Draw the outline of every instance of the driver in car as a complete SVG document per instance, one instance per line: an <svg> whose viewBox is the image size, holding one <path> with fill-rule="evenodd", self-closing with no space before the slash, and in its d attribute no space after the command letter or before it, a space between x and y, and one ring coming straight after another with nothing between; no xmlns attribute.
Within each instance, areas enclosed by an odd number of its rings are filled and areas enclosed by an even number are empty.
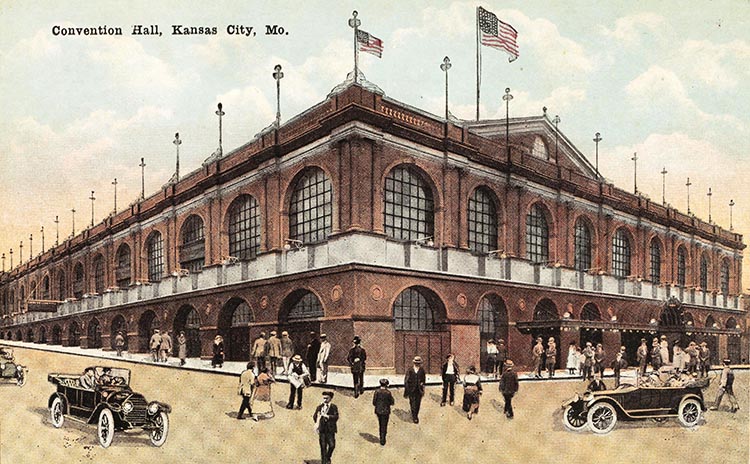
<svg viewBox="0 0 750 464"><path fill-rule="evenodd" d="M97 383L102 386L106 386L111 385L113 384L114 380L111 374L111 368L107 367L102 368L102 373L97 379Z"/></svg>
<svg viewBox="0 0 750 464"><path fill-rule="evenodd" d="M81 387L86 389L93 390L97 383L95 375L94 368L89 367L84 370L83 375L79 379Z"/></svg>

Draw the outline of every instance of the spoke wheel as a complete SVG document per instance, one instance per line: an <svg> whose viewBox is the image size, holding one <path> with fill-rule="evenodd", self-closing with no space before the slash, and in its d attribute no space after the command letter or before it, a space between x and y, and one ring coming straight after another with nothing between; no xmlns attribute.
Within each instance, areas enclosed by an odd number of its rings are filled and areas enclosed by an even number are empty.
<svg viewBox="0 0 750 464"><path fill-rule="evenodd" d="M56 428L61 428L64 422L63 403L61 399L58 397L54 399L50 408L50 417L52 425Z"/></svg>
<svg viewBox="0 0 750 464"><path fill-rule="evenodd" d="M599 402L590 409L587 416L587 420L589 427L594 433L601 434L609 433L615 426L617 421L617 413L615 409L611 404L604 402Z"/></svg>
<svg viewBox="0 0 750 464"><path fill-rule="evenodd" d="M166 441L169 428L169 421L167 413L160 411L155 417L153 422L156 428L150 431L150 438L152 445L159 447L163 445Z"/></svg>
<svg viewBox="0 0 750 464"><path fill-rule="evenodd" d="M577 432L582 430L586 427L587 423L587 418L583 411L581 407L576 407L573 405L568 405L565 409L563 413L563 423L567 429L573 431Z"/></svg>
<svg viewBox="0 0 750 464"><path fill-rule="evenodd" d="M100 412L97 429L99 442L102 447L106 448L111 445L114 435L114 418L112 412L108 409L105 408Z"/></svg>
<svg viewBox="0 0 750 464"><path fill-rule="evenodd" d="M678 410L678 417L681 424L686 427L691 428L696 427L701 419L702 411L700 403L695 398L689 398L682 401Z"/></svg>

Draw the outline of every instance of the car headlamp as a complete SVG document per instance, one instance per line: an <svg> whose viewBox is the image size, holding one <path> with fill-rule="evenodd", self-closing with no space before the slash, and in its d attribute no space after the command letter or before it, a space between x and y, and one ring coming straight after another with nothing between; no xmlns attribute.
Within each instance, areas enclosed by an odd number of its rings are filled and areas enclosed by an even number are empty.
<svg viewBox="0 0 750 464"><path fill-rule="evenodd" d="M122 409L125 414L130 413L133 409L133 404L129 401L125 401L122 406Z"/></svg>
<svg viewBox="0 0 750 464"><path fill-rule="evenodd" d="M19 365L17 365L16 368L18 371L22 371L23 369L23 367Z"/></svg>
<svg viewBox="0 0 750 464"><path fill-rule="evenodd" d="M148 405L148 412L151 414L155 414L158 412L159 408L159 407L158 403L154 402L153 402Z"/></svg>
<svg viewBox="0 0 750 464"><path fill-rule="evenodd" d="M590 392L585 392L583 396L584 401L588 401L592 399L593 398L593 394Z"/></svg>

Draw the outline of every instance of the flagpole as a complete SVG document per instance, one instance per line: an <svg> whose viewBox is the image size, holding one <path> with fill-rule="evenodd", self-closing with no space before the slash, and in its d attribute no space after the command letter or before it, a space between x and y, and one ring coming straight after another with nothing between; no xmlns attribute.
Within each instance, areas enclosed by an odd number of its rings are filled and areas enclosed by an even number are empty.
<svg viewBox="0 0 750 464"><path fill-rule="evenodd" d="M361 25L361 20L357 19L358 13L355 9L352 14L353 16L348 22L349 26L354 29L354 83L358 83L358 53L357 38L358 26Z"/></svg>
<svg viewBox="0 0 750 464"><path fill-rule="evenodd" d="M476 14L476 73L476 120L479 121L480 116L479 112L480 96L480 50L479 27L479 7L477 7Z"/></svg>

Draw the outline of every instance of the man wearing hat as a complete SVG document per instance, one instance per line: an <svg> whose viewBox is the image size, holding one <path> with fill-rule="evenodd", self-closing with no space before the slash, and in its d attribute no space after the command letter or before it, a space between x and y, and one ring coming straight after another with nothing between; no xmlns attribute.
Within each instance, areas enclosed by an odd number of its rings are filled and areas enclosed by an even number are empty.
<svg viewBox="0 0 750 464"><path fill-rule="evenodd" d="M508 358L508 349L505 343L504 339L499 339L497 345L498 350L497 359L497 363L493 372L495 378L497 378L501 375L504 368L505 363Z"/></svg>
<svg viewBox="0 0 750 464"><path fill-rule="evenodd" d="M243 419L244 412L246 409L253 420L258 421L258 417L253 415L252 411L251 400L256 387L256 377L253 371L255 365L253 361L249 361L246 366L246 370L243 371L240 376L238 394L243 398L237 416L238 421Z"/></svg>
<svg viewBox="0 0 750 464"><path fill-rule="evenodd" d="M265 367L265 361L268 351L268 342L266 339L266 332L261 332L256 340L254 341L251 354L255 361L256 366L259 371Z"/></svg>
<svg viewBox="0 0 750 464"><path fill-rule="evenodd" d="M404 397L409 399L412 419L415 424L419 423L418 417L422 399L425 391L426 375L422 365L422 360L420 356L415 356L413 360L413 367L407 370L404 381Z"/></svg>
<svg viewBox="0 0 750 464"><path fill-rule="evenodd" d="M281 355L283 367L282 375L288 375L289 364L294 353L294 345L287 331L283 331L280 342L281 344Z"/></svg>
<svg viewBox="0 0 750 464"><path fill-rule="evenodd" d="M591 380L592 376L592 371L594 364L595 351L594 350L591 342L587 341L585 346L583 350L582 349L583 363L582 376L583 380Z"/></svg>
<svg viewBox="0 0 750 464"><path fill-rule="evenodd" d="M119 329L115 337L114 343L116 351L118 357L122 357L122 352L124 348L125 341L123 336L123 332Z"/></svg>
<svg viewBox="0 0 750 464"><path fill-rule="evenodd" d="M612 366L614 374L615 384L615 388L619 387L621 375L621 371L627 368L628 364L626 358L626 346L621 346L620 351L616 355L615 359L612 363Z"/></svg>
<svg viewBox="0 0 750 464"><path fill-rule="evenodd" d="M279 359L281 356L281 340L277 336L277 331L270 331L270 337L268 341L268 352L270 368L269 369L271 376L275 378L277 374L277 370Z"/></svg>
<svg viewBox="0 0 750 464"><path fill-rule="evenodd" d="M500 379L499 388L504 398L505 403L504 407L504 411L507 418L512 419L514 416L514 412L512 406L512 398L517 393L519 386L518 378L516 373L513 368L515 364L510 359L506 361L504 368L505 369Z"/></svg>
<svg viewBox="0 0 750 464"><path fill-rule="evenodd" d="M554 376L556 364L556 344L554 338L550 337L548 341L548 345L546 351L546 366L548 373L548 377L550 378Z"/></svg>
<svg viewBox="0 0 750 464"><path fill-rule="evenodd" d="M381 446L385 445L388 425L391 408L395 402L391 393L388 389L389 383L388 379L383 378L379 380L380 388L374 392L372 404L375 408L375 413L378 418L379 426L379 434Z"/></svg>
<svg viewBox="0 0 750 464"><path fill-rule="evenodd" d="M537 337L535 346L532 349L532 354L534 374L536 378L541 378L542 362L542 357L545 351L541 341L543 341L542 337Z"/></svg>
<svg viewBox="0 0 750 464"><path fill-rule="evenodd" d="M697 372L698 366L699 350L697 344L693 341L691 341L686 349L684 350L688 357L687 364L687 371L692 374Z"/></svg>
<svg viewBox="0 0 750 464"><path fill-rule="evenodd" d="M670 365L669 350L668 341L666 335L662 335L660 338L660 347L661 361L662 365Z"/></svg>
<svg viewBox="0 0 750 464"><path fill-rule="evenodd" d="M293 409L295 396L296 394L297 402L296 400L297 409L301 409L302 405L302 394L306 384L305 378L307 378L309 382L310 373L307 367L302 361L301 355L294 355L288 372L288 378L290 386L290 393L288 402L286 406L287 409Z"/></svg>
<svg viewBox="0 0 750 464"><path fill-rule="evenodd" d="M730 366L731 359L723 359L723 368L720 380L719 390L718 391L714 406L710 406L710 410L717 410L720 406L723 396L727 394L730 402L731 412L733 413L739 410L739 405L733 391L734 374Z"/></svg>
<svg viewBox="0 0 750 464"><path fill-rule="evenodd" d="M646 366L648 355L649 349L648 351L647 343L645 338L641 338L639 347L637 350L637 360L639 367L639 375L644 377L646 370Z"/></svg>
<svg viewBox="0 0 750 464"><path fill-rule="evenodd" d="M361 340L359 336L355 336L353 340L353 345L348 354L347 359L348 363L349 363L353 379L354 394L355 400L363 391L364 377L366 358L366 353L365 349L361 347Z"/></svg>
<svg viewBox="0 0 750 464"><path fill-rule="evenodd" d="M159 329L154 329L153 334L150 339L149 344L150 351L153 362L159 362L159 350L161 346L161 338Z"/></svg>
<svg viewBox="0 0 750 464"><path fill-rule="evenodd" d="M658 372L662 365L661 348L660 350L659 340L656 338L654 338L652 343L651 356L651 362L653 371Z"/></svg>
<svg viewBox="0 0 750 464"><path fill-rule="evenodd" d="M311 331L309 335L311 340L308 342L305 357L307 364L310 368L310 376L312 381L315 382L317 377L317 367L316 369L318 355L320 350L321 343L316 333Z"/></svg>
<svg viewBox="0 0 750 464"><path fill-rule="evenodd" d="M710 369L710 349L705 341L700 344L699 353L699 368L701 377L707 376Z"/></svg>
<svg viewBox="0 0 750 464"><path fill-rule="evenodd" d="M335 448L335 435L337 432L337 422L339 415L337 406L331 402L334 395L334 391L325 391L322 393L323 399L321 404L317 406L313 416L313 420L316 424L316 430L319 435L319 440L321 455L321 464L331 464L331 458Z"/></svg>
<svg viewBox="0 0 750 464"><path fill-rule="evenodd" d="M321 334L321 340L320 347L317 358L317 381L321 383L327 383L328 365L329 356L330 356L331 345L327 338L327 334Z"/></svg>

